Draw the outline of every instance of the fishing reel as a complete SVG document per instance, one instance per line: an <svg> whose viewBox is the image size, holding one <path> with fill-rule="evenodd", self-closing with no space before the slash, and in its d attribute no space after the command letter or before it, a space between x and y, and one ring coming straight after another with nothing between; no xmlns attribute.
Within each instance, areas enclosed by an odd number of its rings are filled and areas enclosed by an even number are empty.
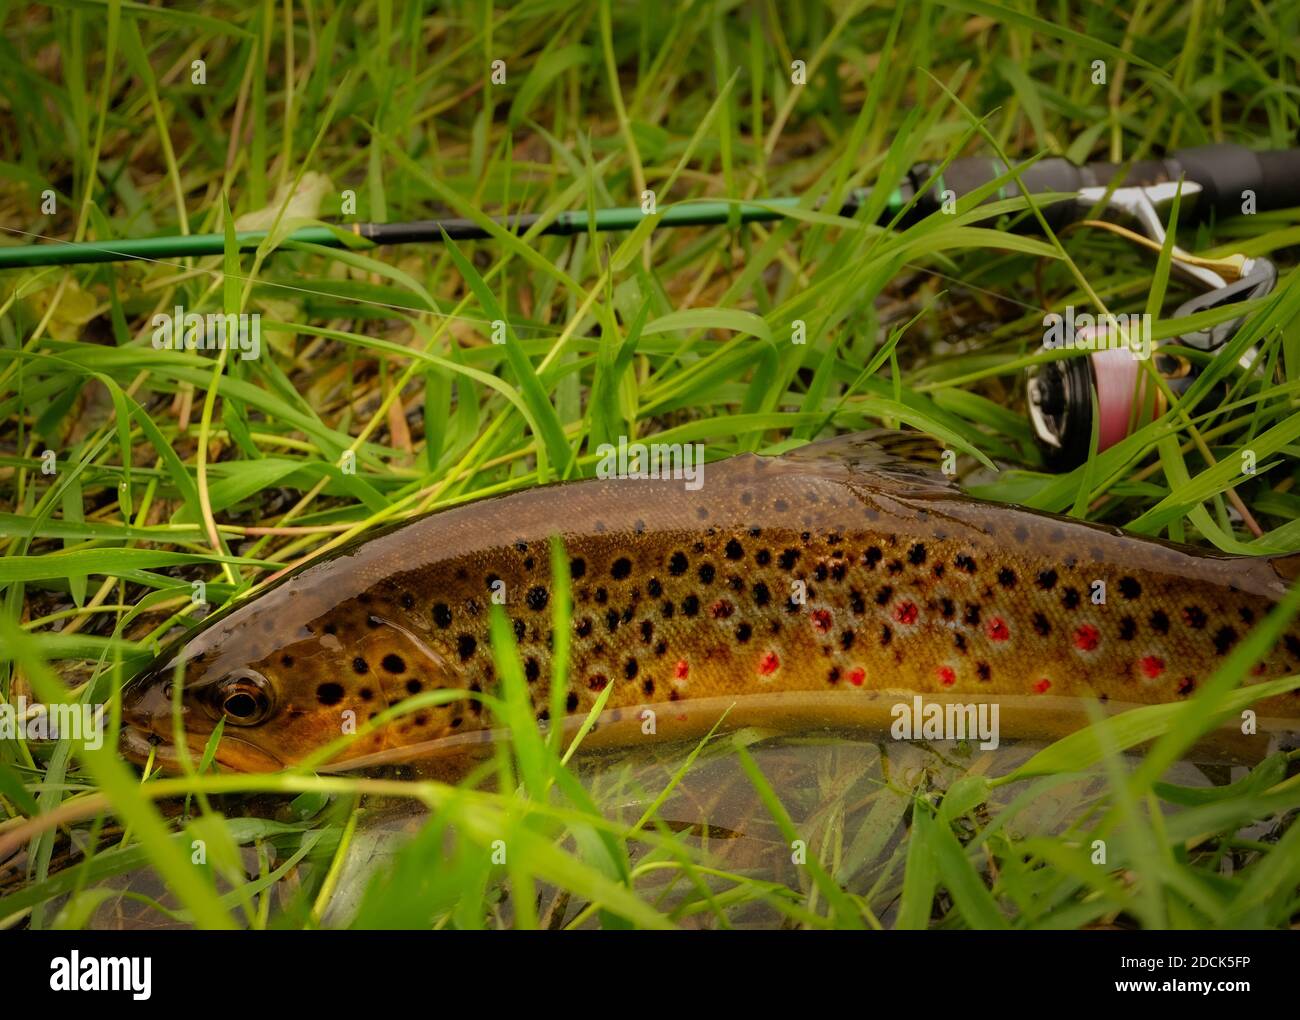
<svg viewBox="0 0 1300 1020"><path fill-rule="evenodd" d="M1116 342L1113 321L1134 316L1078 316L1087 323L1076 329L1072 308L1067 321L1056 315L1062 346L1088 350L1090 354L1048 362L1030 369L1027 376L1028 411L1036 439L1051 469L1068 471L1087 460L1096 416L1097 452L1106 450L1168 410L1165 394L1154 384L1140 362L1148 357L1174 397L1182 397L1199 375L1199 368L1186 356L1189 349L1213 355L1233 339L1243 320L1242 316L1205 329L1186 332L1153 348L1145 318L1136 337L1126 328ZM1170 267L1205 290L1177 307L1176 318L1268 295L1277 283L1277 270L1270 260L1236 255L1220 259L1201 258L1174 245ZM1078 192L1077 205L1091 209L1101 204L1105 210L1137 221L1145 235L1108 220L1081 219L1074 226L1104 229L1158 253L1163 247L1166 233L1157 209L1173 200L1180 186L1171 182L1143 187L1120 187L1107 196L1105 187L1085 188ZM1187 180L1180 185L1183 199L1196 195L1202 188ZM1250 369L1257 353L1252 347L1240 357L1241 368ZM1224 388L1207 395L1199 407L1222 397Z"/></svg>

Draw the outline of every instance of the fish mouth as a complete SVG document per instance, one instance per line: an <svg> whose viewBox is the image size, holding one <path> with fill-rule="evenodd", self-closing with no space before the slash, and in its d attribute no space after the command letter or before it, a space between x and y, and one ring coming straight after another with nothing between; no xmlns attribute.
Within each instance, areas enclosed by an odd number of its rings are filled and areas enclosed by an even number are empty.
<svg viewBox="0 0 1300 1020"><path fill-rule="evenodd" d="M174 744L151 730L128 724L123 726L119 739L119 750L126 759L139 766L145 766L152 755L155 766L167 772L181 772L181 764ZM259 747L227 732L223 734L215 755L216 761L224 767L239 772L270 772L282 770L284 763L278 757ZM197 747L187 738L191 762L200 760L205 750L204 746Z"/></svg>

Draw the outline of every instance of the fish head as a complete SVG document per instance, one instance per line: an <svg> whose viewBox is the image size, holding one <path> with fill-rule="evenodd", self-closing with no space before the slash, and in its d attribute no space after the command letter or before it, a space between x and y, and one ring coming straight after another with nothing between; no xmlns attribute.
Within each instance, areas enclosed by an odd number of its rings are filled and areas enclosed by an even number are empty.
<svg viewBox="0 0 1300 1020"><path fill-rule="evenodd" d="M451 736L480 705L457 693L468 685L454 650L379 604L292 598L281 589L211 622L163 654L123 689L123 755L142 764L151 754L165 769L179 767L175 745L178 731L193 762L199 761L219 723L222 729L214 760L235 771L270 771L294 765L329 748L328 764Z"/></svg>
<svg viewBox="0 0 1300 1020"><path fill-rule="evenodd" d="M176 742L181 739L192 763L199 763L218 724L222 723L222 734L214 756L223 766L240 771L272 771L288 763L283 749L270 734L272 721L279 715L283 701L280 680L274 669L260 669L250 662L213 671L185 645L162 656L124 688L121 749L125 757L142 764L151 757L166 771L176 771L182 765Z"/></svg>

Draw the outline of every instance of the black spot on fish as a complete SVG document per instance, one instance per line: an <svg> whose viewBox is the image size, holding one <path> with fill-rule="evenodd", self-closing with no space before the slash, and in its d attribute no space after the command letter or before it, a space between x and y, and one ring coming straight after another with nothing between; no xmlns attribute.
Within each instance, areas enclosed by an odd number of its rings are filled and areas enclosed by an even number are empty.
<svg viewBox="0 0 1300 1020"><path fill-rule="evenodd" d="M661 640L654 646L654 654L657 656L662 656L668 652L668 641Z"/></svg>
<svg viewBox="0 0 1300 1020"><path fill-rule="evenodd" d="M714 566L708 563L704 563L698 568L697 575L702 584L710 584L714 581L716 572Z"/></svg>
<svg viewBox="0 0 1300 1020"><path fill-rule="evenodd" d="M1166 613L1162 610L1157 609L1150 616L1150 624L1155 631L1160 634L1167 634L1170 626L1170 622Z"/></svg>
<svg viewBox="0 0 1300 1020"><path fill-rule="evenodd" d="M544 610L548 602L549 596L547 589L542 586L535 586L530 588L526 595L525 600L530 609L537 611Z"/></svg>
<svg viewBox="0 0 1300 1020"><path fill-rule="evenodd" d="M784 570L791 570L800 556L800 551L793 549L786 549L781 554L778 560L778 565Z"/></svg>
<svg viewBox="0 0 1300 1020"><path fill-rule="evenodd" d="M526 622L521 618L512 618L512 625L516 641L523 641L526 631Z"/></svg>
<svg viewBox="0 0 1300 1020"><path fill-rule="evenodd" d="M527 552L528 546L526 542L521 539L517 539L514 545L516 551L522 554Z"/></svg>
<svg viewBox="0 0 1300 1020"><path fill-rule="evenodd" d="M620 557L614 561L611 566L610 573L613 578L617 580L624 579L630 575L632 570L632 565L630 559L626 557Z"/></svg>
<svg viewBox="0 0 1300 1020"><path fill-rule="evenodd" d="M829 683L835 684L839 681L841 674L839 667L830 667L827 678Z"/></svg>
<svg viewBox="0 0 1300 1020"><path fill-rule="evenodd" d="M965 653L967 649L967 643L965 635L959 632L954 632L954 645L958 652Z"/></svg>
<svg viewBox="0 0 1300 1020"><path fill-rule="evenodd" d="M970 555L960 554L954 558L954 567L969 574L974 574L977 570L975 560Z"/></svg>
<svg viewBox="0 0 1300 1020"><path fill-rule="evenodd" d="M525 662L524 666L525 676L526 680L531 683L536 681L540 675L540 667L538 661L535 657L529 657Z"/></svg>
<svg viewBox="0 0 1300 1020"><path fill-rule="evenodd" d="M1207 621L1207 616L1201 608L1196 606L1186 606L1183 610L1183 618L1185 623L1190 627L1197 630L1203 629L1206 625Z"/></svg>
<svg viewBox="0 0 1300 1020"><path fill-rule="evenodd" d="M399 656L390 652L382 658L381 664L384 670L392 674L399 674L405 671L405 664L403 659Z"/></svg>
<svg viewBox="0 0 1300 1020"><path fill-rule="evenodd" d="M1044 614L1040 612L1035 612L1032 617L1032 625L1036 633L1041 636L1048 636L1051 632L1051 626L1048 620Z"/></svg>
<svg viewBox="0 0 1300 1020"><path fill-rule="evenodd" d="M1254 611L1248 607L1243 606L1239 608L1238 612L1240 618L1243 623L1249 626L1254 622L1255 616Z"/></svg>
<svg viewBox="0 0 1300 1020"><path fill-rule="evenodd" d="M865 610L865 602L861 592L856 589L850 589L850 607L852 612L856 615L861 615Z"/></svg>
<svg viewBox="0 0 1300 1020"><path fill-rule="evenodd" d="M650 643L653 637L654 627L653 622L647 619L642 621L640 630L642 641L647 644Z"/></svg>
<svg viewBox="0 0 1300 1020"><path fill-rule="evenodd" d="M684 616L691 617L697 615L699 608L699 600L696 595L692 594L682 600L681 606L681 610Z"/></svg>
<svg viewBox="0 0 1300 1020"><path fill-rule="evenodd" d="M661 596L663 589L661 584L656 578L651 578L647 586L647 591L652 598L657 598Z"/></svg>
<svg viewBox="0 0 1300 1020"><path fill-rule="evenodd" d="M892 628L887 624L883 624L880 637L880 643L882 647L889 645L892 639Z"/></svg>
<svg viewBox="0 0 1300 1020"><path fill-rule="evenodd" d="M1135 579L1126 575L1118 581L1118 586L1121 593L1126 599L1132 600L1140 597L1142 590L1140 583Z"/></svg>
<svg viewBox="0 0 1300 1020"><path fill-rule="evenodd" d="M340 684L333 682L327 682L319 685L317 689L317 699L322 705L332 706L342 702L344 695L344 688Z"/></svg>
<svg viewBox="0 0 1300 1020"><path fill-rule="evenodd" d="M902 562L897 559L893 559L887 566L887 572L891 575L895 575L902 572L903 568Z"/></svg>
<svg viewBox="0 0 1300 1020"><path fill-rule="evenodd" d="M986 662L977 662L976 669L978 679L982 681L989 681L991 677L991 668Z"/></svg>
<svg viewBox="0 0 1300 1020"><path fill-rule="evenodd" d="M577 621L575 628L576 633L579 637L584 638L590 635L593 627L592 622L590 618L584 617Z"/></svg>
<svg viewBox="0 0 1300 1020"><path fill-rule="evenodd" d="M1080 597L1079 592L1070 586L1069 588L1064 589L1062 596L1062 604L1064 608L1072 610L1078 606L1080 602Z"/></svg>
<svg viewBox="0 0 1300 1020"><path fill-rule="evenodd" d="M1058 576L1055 570L1051 569L1047 569L1039 572L1037 579L1038 586L1043 590L1052 590L1057 582Z"/></svg>
<svg viewBox="0 0 1300 1020"><path fill-rule="evenodd" d="M1137 628L1135 620L1130 616L1125 616L1120 619L1119 635L1122 640L1131 640L1135 637Z"/></svg>
<svg viewBox="0 0 1300 1020"><path fill-rule="evenodd" d="M450 609L446 603L440 602L433 607L432 616L435 623L441 628L448 628L452 622L452 615Z"/></svg>
<svg viewBox="0 0 1300 1020"><path fill-rule="evenodd" d="M675 604L670 600L665 600L661 606L661 613L665 619L670 619L673 617L675 610Z"/></svg>
<svg viewBox="0 0 1300 1020"><path fill-rule="evenodd" d="M633 679L637 676L639 669L638 661L634 658L628 658L624 665L624 675L626 679Z"/></svg>
<svg viewBox="0 0 1300 1020"><path fill-rule="evenodd" d="M418 694L423 688L422 682L416 678L410 678L406 683L406 688L409 694Z"/></svg>
<svg viewBox="0 0 1300 1020"><path fill-rule="evenodd" d="M980 605L972 603L967 605L964 615L964 623L970 626L977 626L980 622L981 614Z"/></svg>
<svg viewBox="0 0 1300 1020"><path fill-rule="evenodd" d="M584 559L580 557L576 557L571 559L569 564L570 574L573 579L579 579L586 575L586 564Z"/></svg>
<svg viewBox="0 0 1300 1020"><path fill-rule="evenodd" d="M908 562L915 566L919 566L925 563L927 554L924 544L920 543L916 543L909 549L908 556Z"/></svg>
<svg viewBox="0 0 1300 1020"><path fill-rule="evenodd" d="M756 605L761 607L769 604L770 600L770 592L768 587L764 582L760 581L753 585L752 592L754 599Z"/></svg>
<svg viewBox="0 0 1300 1020"><path fill-rule="evenodd" d="M952 619L955 614L955 604L950 598L942 598L940 601L940 611L944 619Z"/></svg>
<svg viewBox="0 0 1300 1020"><path fill-rule="evenodd" d="M736 640L741 643L747 642L752 637L752 628L750 624L746 622L742 622L737 625L736 632Z"/></svg>
<svg viewBox="0 0 1300 1020"><path fill-rule="evenodd" d="M473 635L467 634L463 634L459 636L457 646L459 656L462 662L469 660L474 655L477 645L476 639Z"/></svg>
<svg viewBox="0 0 1300 1020"><path fill-rule="evenodd" d="M681 551L676 551L671 557L669 561L669 572L674 576L679 576L687 571L689 564L687 558Z"/></svg>
<svg viewBox="0 0 1300 1020"><path fill-rule="evenodd" d="M757 564L761 566L767 566L771 561L771 552L767 549L761 549L756 554L755 559Z"/></svg>
<svg viewBox="0 0 1300 1020"><path fill-rule="evenodd" d="M399 599L399 604L405 609L409 610L413 608L415 604L415 598L409 593L403 592Z"/></svg>
<svg viewBox="0 0 1300 1020"><path fill-rule="evenodd" d="M885 585L878 589L875 598L876 605L882 606L886 605L892 597L893 589L890 585Z"/></svg>
<svg viewBox="0 0 1300 1020"><path fill-rule="evenodd" d="M1238 636L1234 628L1228 626L1224 626L1215 634L1213 639L1216 650L1218 654L1222 655L1226 654L1236 641Z"/></svg>
<svg viewBox="0 0 1300 1020"><path fill-rule="evenodd" d="M614 633L619 625L620 619L620 615L617 610L612 608L606 612L605 620L607 628L610 633Z"/></svg>
<svg viewBox="0 0 1300 1020"><path fill-rule="evenodd" d="M369 668L367 661L361 657L355 657L352 662L352 666L355 673L362 675L368 672Z"/></svg>
<svg viewBox="0 0 1300 1020"><path fill-rule="evenodd" d="M739 542L733 538L728 541L725 547L725 554L728 560L738 560L743 558L744 550Z"/></svg>
<svg viewBox="0 0 1300 1020"><path fill-rule="evenodd" d="M364 687L359 690L359 697L364 701L371 701L373 698L373 692L369 687ZM373 718L373 713L371 717Z"/></svg>
<svg viewBox="0 0 1300 1020"><path fill-rule="evenodd" d="M569 692L566 699L566 709L571 713L577 709L579 700L577 694L574 692Z"/></svg>
<svg viewBox="0 0 1300 1020"><path fill-rule="evenodd" d="M1005 588L1013 588L1016 584L1017 579L1014 570L1004 567L999 570L997 577L998 583Z"/></svg>
<svg viewBox="0 0 1300 1020"><path fill-rule="evenodd" d="M840 639L840 643L842 650L847 651L852 648L855 638L855 632L849 629L846 629L841 632Z"/></svg>

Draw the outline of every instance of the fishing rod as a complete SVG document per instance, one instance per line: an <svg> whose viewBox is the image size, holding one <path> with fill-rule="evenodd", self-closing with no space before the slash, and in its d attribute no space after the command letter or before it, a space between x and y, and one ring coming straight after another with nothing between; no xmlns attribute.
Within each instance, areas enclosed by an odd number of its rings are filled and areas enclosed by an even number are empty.
<svg viewBox="0 0 1300 1020"><path fill-rule="evenodd" d="M1042 159L1019 172L1019 183L1006 183L986 201L1015 197L1023 193L1061 196L1045 200L1039 211L1053 232L1079 221L1094 207L1136 221L1147 237L1117 228L1116 232L1159 249L1164 241L1163 222L1156 210L1182 191L1181 218L1203 220L1300 206L1300 149L1258 152L1236 144L1220 143L1178 150L1166 158L1123 164L1096 162L1078 165L1059 157ZM1100 451L1108 448L1143 423L1139 410L1164 413L1160 399L1147 399L1133 358L1126 351L1096 350L1087 358L1053 360L1029 371L1027 382L1030 421L1037 441L1051 467L1071 468L1087 457L1096 401ZM498 232L566 237L593 231L631 231L648 216L639 206L544 214L519 214L482 221L464 218L306 227L287 234L284 240L336 249L491 238ZM220 255L226 250L225 234L212 233L84 242L56 242L0 248L0 270L7 269ZM907 226L947 207L955 199L1007 175L1008 165L995 159L967 156L938 169L927 162L912 167L885 198L878 223ZM1174 247L1172 265L1206 291L1177 309L1176 317L1268 294L1276 283L1276 269L1265 258L1206 260ZM782 220L801 199L782 197L741 202L691 201L670 205L660 216L656 228L754 223ZM1184 393L1196 376L1190 362L1165 348L1191 347L1211 353L1231 340L1242 320L1236 319L1205 331L1191 332L1164 344L1156 366L1176 394ZM842 204L840 214L851 218L873 198L873 188L852 189ZM267 239L269 231L240 231L234 237L240 250L255 249ZM1027 218L1017 229L1036 229L1037 222Z"/></svg>
<svg viewBox="0 0 1300 1020"><path fill-rule="evenodd" d="M1235 144L1216 144L1177 151L1167 159L1142 161L1127 165L1099 162L1078 166L1061 157L1039 160L1020 175L1029 193L1076 193L1086 188L1105 187L1121 175L1126 185L1153 185L1185 178L1201 186L1196 216L1239 214L1243 191L1253 191L1260 211L1300 205L1300 150L1257 152ZM23 268L220 255L226 250L224 233L210 233L82 242L56 242L0 247L0 269ZM952 161L939 175L927 162L914 166L888 195L879 221L885 225L908 210L900 225L908 225L944 207L946 197L964 195L1006 174L1008 167L997 159L970 157ZM284 241L339 248L439 242L445 237L455 240L490 239L495 232L474 219L440 218L415 221L304 227L287 235ZM723 201L688 201L665 208L656 226L663 228L766 222L782 219L801 200L781 196L738 203ZM522 235L540 225L539 236L568 236L594 231L631 231L648 216L640 207L618 207L593 211L567 211L550 218L542 214L521 214L491 219L495 228ZM851 216L871 198L873 188L853 189L841 207L841 215ZM1046 206L1043 211L1053 229L1067 222L1072 203L1063 200ZM253 250L268 238L269 231L238 231L235 236L239 250ZM993 198L1014 197L1021 189L1012 183Z"/></svg>

